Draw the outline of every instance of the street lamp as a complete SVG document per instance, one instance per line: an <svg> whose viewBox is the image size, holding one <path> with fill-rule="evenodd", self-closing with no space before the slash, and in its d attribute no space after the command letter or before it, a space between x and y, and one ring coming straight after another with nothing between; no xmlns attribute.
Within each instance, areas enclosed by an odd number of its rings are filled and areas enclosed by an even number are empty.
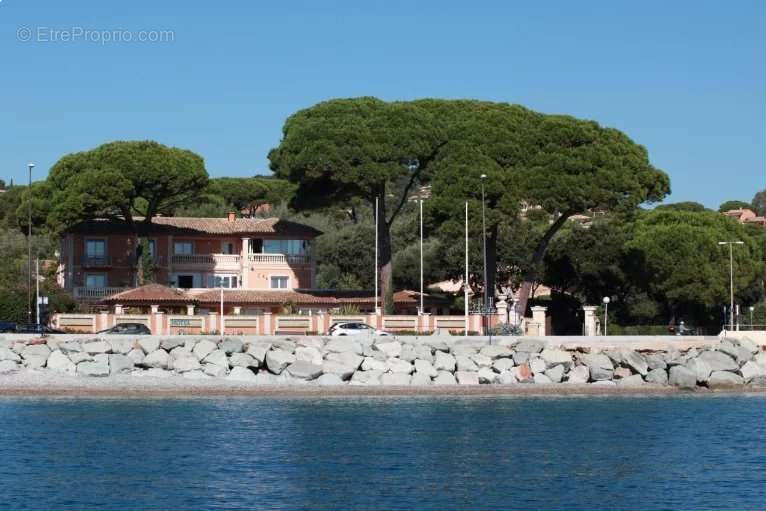
<svg viewBox="0 0 766 511"><path fill-rule="evenodd" d="M734 329L734 292L733 269L733 245L744 245L744 241L721 241L717 243L720 245L728 245L730 254L730 303L729 316L730 330L733 331Z"/></svg>
<svg viewBox="0 0 766 511"><path fill-rule="evenodd" d="M604 335L607 336L608 334L608 329L607 331L608 323L608 304L610 303L610 299L608 296L603 298L603 302L605 307L604 322Z"/></svg>
<svg viewBox="0 0 766 511"><path fill-rule="evenodd" d="M29 186L28 191L28 234L27 238L28 252L28 295L27 306L28 318L27 323L32 324L32 309L31 305L32 295L32 264L31 255L32 215L32 171L36 164L30 162L28 165L28 170L29 178L28 182Z"/></svg>
<svg viewBox="0 0 766 511"><path fill-rule="evenodd" d="M485 182L487 175L482 173L480 177L481 181L482 207L482 223L483 245L483 272L484 294L484 316L486 319L488 312L489 300L488 277L487 260L486 237L485 199ZM485 329L486 331L486 324Z"/></svg>
<svg viewBox="0 0 766 511"><path fill-rule="evenodd" d="M750 306L749 309L750 313L751 325L751 330L754 330L753 323L753 316L755 307L754 306Z"/></svg>

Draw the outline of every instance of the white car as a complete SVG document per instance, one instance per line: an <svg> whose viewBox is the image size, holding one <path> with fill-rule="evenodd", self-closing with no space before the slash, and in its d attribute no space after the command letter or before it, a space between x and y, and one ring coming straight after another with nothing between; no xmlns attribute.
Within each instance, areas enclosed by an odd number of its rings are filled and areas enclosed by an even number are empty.
<svg viewBox="0 0 766 511"><path fill-rule="evenodd" d="M381 330L377 330L364 323L358 322L340 322L332 325L327 333L332 336L366 335L377 336L389 336L390 334Z"/></svg>

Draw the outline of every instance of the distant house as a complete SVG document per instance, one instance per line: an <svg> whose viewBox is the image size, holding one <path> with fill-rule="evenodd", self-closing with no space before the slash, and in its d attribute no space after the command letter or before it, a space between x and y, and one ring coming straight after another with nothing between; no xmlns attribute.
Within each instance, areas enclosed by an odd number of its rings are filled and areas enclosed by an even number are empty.
<svg viewBox="0 0 766 511"><path fill-rule="evenodd" d="M152 264L153 282L182 289L219 288L236 288L270 290L283 290L314 287L314 271L311 253L312 240L321 233L312 227L275 218L238 218L232 213L226 218L157 217L153 219L149 230L142 235L148 240L148 252L142 259ZM61 238L59 275L61 285L82 301L95 301L136 285L136 239L126 222L117 220L94 220L77 224L66 230Z"/></svg>
<svg viewBox="0 0 766 511"><path fill-rule="evenodd" d="M738 221L740 224L753 224L766 227L766 217L758 216L752 209L746 208L741 208L725 211L723 214Z"/></svg>

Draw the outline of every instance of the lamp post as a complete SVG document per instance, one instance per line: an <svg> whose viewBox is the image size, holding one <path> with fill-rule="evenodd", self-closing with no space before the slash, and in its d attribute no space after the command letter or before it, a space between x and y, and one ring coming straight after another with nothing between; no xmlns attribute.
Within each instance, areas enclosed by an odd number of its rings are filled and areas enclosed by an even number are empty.
<svg viewBox="0 0 766 511"><path fill-rule="evenodd" d="M603 301L605 309L604 320L604 335L607 336L608 334L608 304L610 303L610 299L607 295L607 297L604 297L602 301Z"/></svg>
<svg viewBox="0 0 766 511"><path fill-rule="evenodd" d="M488 276L487 261L486 238L485 198L485 182L487 175L482 173L481 175L482 213L482 226L483 248L483 273L484 295L483 313L485 333L483 332L486 336L486 328L487 330L486 320L488 312L489 302Z"/></svg>
<svg viewBox="0 0 766 511"><path fill-rule="evenodd" d="M32 297L32 264L31 253L32 251L31 246L32 224L32 171L36 164L30 162L28 165L28 172L29 178L28 182L29 186L28 191L28 234L27 238L28 252L28 291L27 310L28 316L27 321L28 325L32 323L32 309L31 305Z"/></svg>
<svg viewBox="0 0 766 511"><path fill-rule="evenodd" d="M733 269L733 245L744 245L744 241L721 241L717 243L720 245L728 245L730 254L730 301L729 318L730 330L733 331L734 329L734 292Z"/></svg>
<svg viewBox="0 0 766 511"><path fill-rule="evenodd" d="M754 330L753 321L753 316L755 307L754 306L750 306L749 309L751 322L750 325L751 330Z"/></svg>
<svg viewBox="0 0 766 511"><path fill-rule="evenodd" d="M469 334L469 292L468 288L469 284L469 273L468 269L469 261L469 255L468 251L469 247L468 236L468 201L465 204L465 263L464 288L464 332L467 337Z"/></svg>
<svg viewBox="0 0 766 511"><path fill-rule="evenodd" d="M419 211L420 233L420 302L420 315L424 315L424 275L423 252L423 200L424 199L420 198L419 203Z"/></svg>

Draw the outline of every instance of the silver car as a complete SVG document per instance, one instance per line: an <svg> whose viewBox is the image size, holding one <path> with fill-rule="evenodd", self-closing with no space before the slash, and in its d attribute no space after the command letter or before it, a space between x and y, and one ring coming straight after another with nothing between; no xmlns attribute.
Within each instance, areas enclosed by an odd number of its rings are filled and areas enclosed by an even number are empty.
<svg viewBox="0 0 766 511"><path fill-rule="evenodd" d="M332 336L368 335L375 336L389 336L390 334L381 330L377 330L366 324L361 322L340 322L332 325L328 331L328 334Z"/></svg>

